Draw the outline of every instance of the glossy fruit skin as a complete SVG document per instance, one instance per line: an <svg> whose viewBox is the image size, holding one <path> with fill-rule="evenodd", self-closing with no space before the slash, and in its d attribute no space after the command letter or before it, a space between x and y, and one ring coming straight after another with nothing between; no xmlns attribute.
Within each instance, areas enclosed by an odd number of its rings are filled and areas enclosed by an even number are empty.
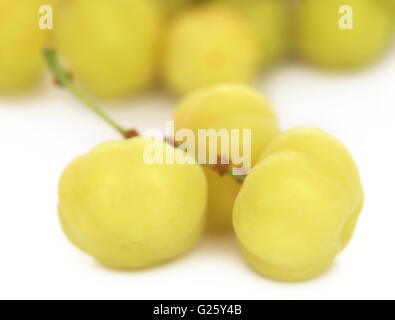
<svg viewBox="0 0 395 320"><path fill-rule="evenodd" d="M162 73L163 82L170 92L178 95L182 95L198 89L204 88L223 83L248 83L254 78L258 62L257 47L254 37L248 26L242 18L222 6L210 5L190 9L178 15L170 26L165 40Z"/></svg>
<svg viewBox="0 0 395 320"><path fill-rule="evenodd" d="M248 175L235 203L233 215L234 227L242 249L250 265L259 273L266 277L282 281L301 281L317 276L329 267L339 252L347 246L355 229L363 204L363 193L358 169L351 155L339 141L323 131L308 127L302 127L287 131L279 135L268 147L257 164Z"/></svg>
<svg viewBox="0 0 395 320"><path fill-rule="evenodd" d="M53 6L56 3L52 0L45 1L43 0L0 0L0 92L12 92L27 88L37 83L43 70L44 64L42 56L42 50L46 47L50 40L51 30L43 30L39 28L39 8L44 5L49 5Z"/></svg>
<svg viewBox="0 0 395 320"><path fill-rule="evenodd" d="M389 13L386 9L375 0L302 0L297 11L297 28L296 45L299 55L306 61L325 68L334 69L346 69L353 68L373 62L382 54L389 45L392 33L392 25ZM339 27L339 22L344 14L339 13L339 9L345 5L350 6L353 10L353 30L348 29L344 30Z"/></svg>
<svg viewBox="0 0 395 320"><path fill-rule="evenodd" d="M160 11L152 1L138 0L70 0L61 3L57 17L57 27L55 33L56 46L61 55L70 66L70 69L74 75L89 91L98 96L106 98L121 98L138 93L148 88L153 83L157 62L157 49L161 28L161 18Z"/></svg>
<svg viewBox="0 0 395 320"><path fill-rule="evenodd" d="M175 130L186 129L192 129L196 137L198 137L198 129L227 129L229 133L231 129L251 129L252 136L251 155L252 166L279 131L277 119L273 109L269 103L259 92L242 85L220 85L192 93L182 100L177 108L174 116ZM215 231L232 231L232 218L233 204L241 185L229 176L221 176L209 168L204 168L208 182L209 189L208 204L208 226ZM240 132L239 151L243 152L243 138ZM217 151L221 155L220 142Z"/></svg>
<svg viewBox="0 0 395 320"><path fill-rule="evenodd" d="M250 26L257 40L260 65L264 68L269 67L283 60L287 53L288 45L289 9L287 5L287 1L281 0L220 0L221 4L227 5L235 10L244 17Z"/></svg>
<svg viewBox="0 0 395 320"><path fill-rule="evenodd" d="M164 143L160 141L138 137L126 141L108 142L97 147L89 153L76 159L69 164L63 173L59 185L59 216L64 232L73 244L88 254L96 258L101 264L113 269L136 269L152 267L176 257L190 249L202 232L205 222L205 212L207 197L207 184L200 165L160 164L148 165L143 158L144 151L151 142L162 147Z"/></svg>

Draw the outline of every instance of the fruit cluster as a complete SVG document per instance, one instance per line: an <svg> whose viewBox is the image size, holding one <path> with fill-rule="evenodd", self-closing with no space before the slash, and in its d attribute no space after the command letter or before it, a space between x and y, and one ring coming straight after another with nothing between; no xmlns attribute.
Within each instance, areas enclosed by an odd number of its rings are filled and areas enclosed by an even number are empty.
<svg viewBox="0 0 395 320"><path fill-rule="evenodd" d="M36 83L42 71L42 59L40 53L44 47L53 46L59 51L77 79L84 87L97 96L109 98L120 98L134 95L151 87L159 80L167 91L181 96L194 90L222 83L233 83L248 84L261 72L279 63L292 54L302 60L328 69L346 69L358 67L374 61L385 52L392 40L395 12L394 0L160 0L48 0L22 0L18 1L0 0L0 91L17 90ZM41 30L38 26L38 8L44 5L50 5L55 9L53 30Z"/></svg>
<svg viewBox="0 0 395 320"><path fill-rule="evenodd" d="M123 141L108 142L71 162L62 175L59 186L59 217L64 231L72 243L107 267L119 269L132 269L150 267L174 258L187 251L197 240L204 229L207 215L209 229L216 232L234 229L246 258L253 268L267 277L283 281L301 281L317 276L330 266L336 256L350 241L363 205L363 193L357 167L347 149L337 140L328 134L315 128L304 127L280 133L274 111L264 97L248 87L237 85L228 85L205 89L187 96L180 104L175 113L176 129L188 128L194 132L203 128L230 130L237 128L250 128L252 132L252 161L254 165L242 184L232 176L221 176L209 166L198 166L197 159L184 150L154 139L136 137ZM185 159L184 164L164 162L164 157L170 152L174 152ZM148 163L145 157L154 150L160 150L161 164Z"/></svg>

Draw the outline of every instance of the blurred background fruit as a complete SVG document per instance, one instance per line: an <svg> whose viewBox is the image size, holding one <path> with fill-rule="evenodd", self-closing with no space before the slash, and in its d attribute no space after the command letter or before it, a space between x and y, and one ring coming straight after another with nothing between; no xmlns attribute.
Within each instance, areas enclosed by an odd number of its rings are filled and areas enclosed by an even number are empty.
<svg viewBox="0 0 395 320"><path fill-rule="evenodd" d="M7 92L25 88L37 83L43 70L43 58L39 55L45 46L55 46L69 66L70 72L93 94L106 98L119 98L128 97L153 87L158 75L169 93L181 95L197 89L225 83L251 83L262 70L284 61L288 54L293 52L303 61L323 68L341 70L354 69L376 61L390 46L395 34L395 0L389 0L233 0L61 0L22 0L16 1L0 0L0 91ZM61 8L54 18L54 40L50 30L41 30L37 27L39 18L38 7L50 4L53 8L58 2ZM352 7L353 29L342 30L339 26L343 14L340 8L346 6Z"/></svg>
<svg viewBox="0 0 395 320"><path fill-rule="evenodd" d="M257 70L258 62L257 44L250 29L243 19L232 11L222 6L212 5L189 9L176 17L169 29L165 42L162 72L163 81L168 90L179 95L187 93L193 90L223 83L248 83L253 80Z"/></svg>
<svg viewBox="0 0 395 320"><path fill-rule="evenodd" d="M56 3L52 0L0 0L0 92L8 92L26 88L37 83L43 70L44 65L44 61L42 57L42 50L48 45L50 40L51 30L42 30L39 26L39 8L44 5L49 5L53 6Z"/></svg>
<svg viewBox="0 0 395 320"><path fill-rule="evenodd" d="M277 62L281 61L285 56L288 48L289 10L287 0L218 0L222 4L228 6L233 9L243 17L251 27L257 40L259 59L262 67L267 67L272 65Z"/></svg>
<svg viewBox="0 0 395 320"><path fill-rule="evenodd" d="M374 0L300 0L296 13L297 24L296 45L299 56L306 61L325 68L346 69L357 67L374 61L384 53L385 49L389 46L392 35L392 28L391 19L388 11L378 2ZM339 9L344 6L349 6L352 10L352 29L340 29L339 22L342 16ZM346 22L350 22L349 18Z"/></svg>
<svg viewBox="0 0 395 320"><path fill-rule="evenodd" d="M158 8L151 1L141 0L132 0L128 1L120 0L69 0L61 3L57 17L57 26L55 30L55 39L56 45L61 55L69 65L72 72L81 83L90 91L99 96L107 98L117 98L131 95L146 89L152 85L157 66L158 42L161 29L161 17Z"/></svg>

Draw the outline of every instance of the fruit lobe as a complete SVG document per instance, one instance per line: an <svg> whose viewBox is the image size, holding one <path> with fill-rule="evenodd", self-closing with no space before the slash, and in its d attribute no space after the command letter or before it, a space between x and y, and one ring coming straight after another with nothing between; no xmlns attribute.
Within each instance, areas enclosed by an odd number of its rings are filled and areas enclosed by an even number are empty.
<svg viewBox="0 0 395 320"><path fill-rule="evenodd" d="M279 132L276 115L268 101L256 91L241 85L222 85L198 91L189 95L181 101L174 115L175 127L176 131L186 128L192 129L196 138L200 129L213 129L217 132L223 128L231 137L230 130L239 129L239 141L230 139L229 149L238 147L239 153L243 154L244 147L243 138L243 129L251 129L251 162L253 166L260 155L271 141ZM233 204L241 185L230 177L226 176L221 177L211 169L205 168L209 189L208 212L208 226L215 230L231 230ZM224 155L219 138L216 151L218 155ZM209 161L209 141L207 138L207 149L206 158L198 157L205 161ZM226 155L233 162L237 162L230 155ZM197 138L196 146L199 142Z"/></svg>
<svg viewBox="0 0 395 320"><path fill-rule="evenodd" d="M196 164L191 165L169 164L147 164L143 157L146 147L153 144L162 148L166 145L159 141L142 138L134 138L126 141L108 142L97 147L89 153L78 158L71 162L62 174L59 185L59 217L64 231L72 243L107 267L119 269L133 269L150 267L171 259L187 251L196 241L204 228L207 190L206 182L202 169Z"/></svg>
<svg viewBox="0 0 395 320"><path fill-rule="evenodd" d="M363 193L358 170L350 154L342 144L327 133L313 128L304 127L288 131L278 136L266 150L258 163L249 174L236 200L233 215L234 227L245 256L253 268L267 277L283 281L298 281L308 279L318 275L330 266L336 256L349 242L354 231L363 203Z"/></svg>

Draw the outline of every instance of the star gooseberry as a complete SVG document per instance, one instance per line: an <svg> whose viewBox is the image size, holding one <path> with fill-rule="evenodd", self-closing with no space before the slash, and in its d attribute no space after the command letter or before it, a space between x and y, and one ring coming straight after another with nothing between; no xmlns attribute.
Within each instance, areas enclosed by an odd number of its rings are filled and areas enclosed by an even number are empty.
<svg viewBox="0 0 395 320"><path fill-rule="evenodd" d="M38 10L44 5L50 5L53 7L55 3L53 0L0 0L0 91L8 92L23 89L36 83L43 70L44 62L41 53L50 40L51 31L47 29L43 30L39 26L40 15Z"/></svg>
<svg viewBox="0 0 395 320"><path fill-rule="evenodd" d="M249 83L254 77L258 62L257 45L254 37L250 29L244 20L232 11L222 6L212 5L205 5L200 7L192 8L179 14L169 27L164 43L164 51L162 65L162 76L165 86L172 92L179 95L185 94L197 89L203 88L222 83Z"/></svg>
<svg viewBox="0 0 395 320"><path fill-rule="evenodd" d="M55 44L60 54L69 64L77 80L93 93L99 96L107 98L117 98L133 94L147 88L153 82L157 59L157 48L161 25L161 18L158 7L151 1L141 0L69 0L61 3L56 19L57 23L55 30Z"/></svg>
<svg viewBox="0 0 395 320"><path fill-rule="evenodd" d="M199 129L213 129L217 130L226 129L230 135L231 129L239 129L239 141L231 141L230 148L238 147L239 153L243 153L244 147L243 129L251 129L251 151L251 164L255 164L260 155L271 141L279 132L276 115L268 101L258 92L246 86L240 85L220 85L207 89L200 90L189 95L181 101L174 114L175 129L180 130L185 128L192 129L197 138ZM232 230L232 214L234 201L240 189L240 184L231 177L227 176L221 176L210 168L204 168L208 181L209 190L208 207L208 224L211 229L217 231ZM221 143L218 143L218 155L224 156L221 150Z"/></svg>
<svg viewBox="0 0 395 320"><path fill-rule="evenodd" d="M299 55L307 61L326 68L351 68L366 64L371 62L380 56L389 45L393 28L388 10L376 0L301 0L297 10L297 24L296 47Z"/></svg>
<svg viewBox="0 0 395 320"><path fill-rule="evenodd" d="M240 244L248 261L256 271L269 278L285 281L300 281L317 276L329 267L335 258L348 244L356 226L363 204L363 192L357 167L352 157L347 150L339 141L323 131L313 128L303 127L290 130L279 135L269 146L263 154L260 160L247 177L235 202L233 217L235 230Z"/></svg>
<svg viewBox="0 0 395 320"><path fill-rule="evenodd" d="M158 140L137 137L128 140L104 143L87 154L76 159L69 164L62 174L59 185L59 216L64 232L73 244L86 253L93 256L102 264L110 268L121 269L131 269L151 267L176 257L190 249L202 232L205 222L205 213L207 194L207 185L203 171L198 164L147 164L144 158L144 152L150 144L154 144L154 148L174 148ZM180 153L193 163L194 159L177 149L175 154Z"/></svg>

